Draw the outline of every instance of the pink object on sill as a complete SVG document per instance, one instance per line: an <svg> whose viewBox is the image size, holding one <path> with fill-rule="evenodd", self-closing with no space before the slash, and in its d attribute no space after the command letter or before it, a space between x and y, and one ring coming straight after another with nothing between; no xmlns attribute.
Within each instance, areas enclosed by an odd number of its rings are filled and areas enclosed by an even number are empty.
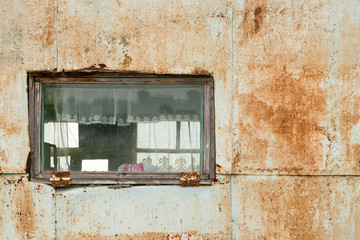
<svg viewBox="0 0 360 240"><path fill-rule="evenodd" d="M124 167L124 171L127 172L143 172L144 170L143 164L139 164L129 163L131 164L126 164Z"/></svg>

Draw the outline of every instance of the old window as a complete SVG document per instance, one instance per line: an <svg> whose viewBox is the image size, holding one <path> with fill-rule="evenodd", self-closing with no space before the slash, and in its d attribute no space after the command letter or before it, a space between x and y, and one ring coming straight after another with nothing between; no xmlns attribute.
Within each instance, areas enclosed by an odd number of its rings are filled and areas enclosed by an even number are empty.
<svg viewBox="0 0 360 240"><path fill-rule="evenodd" d="M69 172L72 184L179 184L181 174L185 172L197 172L202 184L209 184L214 178L214 137L213 82L210 76L189 76L125 75L114 73L29 73L29 112L31 132L31 180L50 183L51 173L61 172Z"/></svg>

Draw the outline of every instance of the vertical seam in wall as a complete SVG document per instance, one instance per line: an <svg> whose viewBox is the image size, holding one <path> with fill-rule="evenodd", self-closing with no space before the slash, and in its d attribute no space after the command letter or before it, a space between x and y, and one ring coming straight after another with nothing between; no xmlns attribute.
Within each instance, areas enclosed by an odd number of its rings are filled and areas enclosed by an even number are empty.
<svg viewBox="0 0 360 240"><path fill-rule="evenodd" d="M58 55L59 57L58 50L58 0L56 0L55 3L55 36L56 40L55 38L56 52L56 69L58 72L58 61L59 63Z"/></svg>
<svg viewBox="0 0 360 240"><path fill-rule="evenodd" d="M234 83L235 85L234 68L234 30L233 23L234 7L232 4L231 9L231 63L232 83L232 121L231 142L231 157L230 178L230 188L229 192L230 196L230 236L232 240L233 238L233 195L232 191L233 183L233 178L232 173L233 175L234 154L234 134L235 112L234 114L235 108L235 99L234 101L235 93L235 88Z"/></svg>
<svg viewBox="0 0 360 240"><path fill-rule="evenodd" d="M232 192L234 191L232 191L233 185L233 177L231 173L230 175L230 236L232 240L233 238L233 221L234 223L233 218L233 196Z"/></svg>
<svg viewBox="0 0 360 240"><path fill-rule="evenodd" d="M54 190L55 192L55 197L54 195L55 203L55 215L54 213L55 217L54 215L55 219L55 225L54 223L55 231L55 240L59 239L57 237L57 202L56 189Z"/></svg>
<svg viewBox="0 0 360 240"><path fill-rule="evenodd" d="M339 103L341 102L341 96L340 96L342 84L341 81L338 80L339 76L338 53L339 49L340 33L338 27L341 16L342 8L342 4L335 0L331 0L330 16L331 32L330 36L331 40L331 53L329 61L330 67L328 74L326 86L327 91L332 97L327 100L327 110L329 113L326 117L326 121L329 125L329 129L328 131L332 136L334 144L328 145L330 146L328 150L323 157L326 160L323 160L324 164L323 167L331 168L332 167L337 166L341 151L336 151L337 146L336 142L340 141L341 135L339 131L340 121L340 115L341 107ZM328 152L332 153L329 157L327 156Z"/></svg>
<svg viewBox="0 0 360 240"><path fill-rule="evenodd" d="M232 83L232 120L231 143L231 161L230 174L234 173L233 172L234 154L233 148L234 146L234 138L235 118L234 114L235 108L235 99L234 101L235 93L235 88L234 83L235 85L234 68L234 37L233 18L233 11L234 13L233 4L231 7L231 63Z"/></svg>
<svg viewBox="0 0 360 240"><path fill-rule="evenodd" d="M58 43L58 0L55 0L55 34L56 56L56 71L59 71L58 66L59 61L58 46L59 46ZM57 202L56 189L54 189L55 193L54 198L54 208L55 206L54 217L55 219L54 226L55 230L54 228L55 240L57 240L58 239L57 234Z"/></svg>

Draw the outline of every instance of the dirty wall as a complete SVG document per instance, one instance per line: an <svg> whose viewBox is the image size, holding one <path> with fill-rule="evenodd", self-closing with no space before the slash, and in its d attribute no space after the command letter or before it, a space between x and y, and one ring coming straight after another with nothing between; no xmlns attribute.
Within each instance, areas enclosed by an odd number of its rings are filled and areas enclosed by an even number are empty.
<svg viewBox="0 0 360 240"><path fill-rule="evenodd" d="M267 1L263 0L221 1L173 1L163 0L137 1L3 0L0 4L0 222L0 239L360 239L360 68L359 64L360 44L360 2L355 0ZM139 186L130 188L82 187L56 190L49 186L29 182L26 164L29 153L29 132L26 72L35 70L68 71L91 67L103 67L107 69L151 73L194 74L211 74L215 79L216 164L217 182L210 186L188 188L176 186Z"/></svg>

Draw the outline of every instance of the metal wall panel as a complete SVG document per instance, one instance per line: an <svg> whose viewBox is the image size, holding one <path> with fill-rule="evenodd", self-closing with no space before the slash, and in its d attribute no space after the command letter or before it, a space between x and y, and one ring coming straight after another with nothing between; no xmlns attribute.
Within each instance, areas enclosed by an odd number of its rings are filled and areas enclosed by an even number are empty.
<svg viewBox="0 0 360 240"><path fill-rule="evenodd" d="M326 159L326 140L329 135L328 108L329 101L328 77L331 66L332 40L331 11L332 5L330 1L300 1L296 2L284 1L245 1L243 5L238 7L234 13L234 44L238 50L234 52L236 60L235 69L237 86L235 95L236 101L236 116L234 133L236 137L234 143L234 163L233 174L270 174L274 173L289 174L317 174L326 169L325 163Z"/></svg>
<svg viewBox="0 0 360 240"><path fill-rule="evenodd" d="M223 177L223 184L219 184L209 187L148 186L141 186L115 189L110 187L82 188L76 188L69 190L58 190L56 197L56 209L57 235L59 239L102 239L106 238L121 239L170 239L180 234L189 237L207 239L230 239L230 185L229 177Z"/></svg>
<svg viewBox="0 0 360 240"><path fill-rule="evenodd" d="M286 176L282 177L258 176L235 176L232 181L232 203L233 239L239 239L243 240L252 239L351 239L359 239L360 235L360 231L359 227L360 221L359 193L360 179L356 177L304 177Z"/></svg>
<svg viewBox="0 0 360 240"><path fill-rule="evenodd" d="M0 3L0 169L1 176L0 187L0 238L5 239L105 239L293 239L359 239L359 212L360 96L359 66L360 6L356 0L346 1L262 1L249 0L231 1L144 1L92 1L11 1L5 0ZM149 73L196 74L211 74L215 81L216 154L217 170L219 181L212 186L186 188L170 186L143 186L128 188L95 187L59 189L55 198L55 190L50 187L28 182L26 173L29 148L26 84L26 70L62 71L79 69L86 71L129 71Z"/></svg>
<svg viewBox="0 0 360 240"><path fill-rule="evenodd" d="M235 138L233 147L234 151L233 173L238 174L345 175L356 175L360 173L359 156L360 133L358 60L359 48L356 43L359 39L359 32L356 27L359 23L359 5L353 1L327 1L300 1L296 2L286 1L245 1L234 8L234 46L236 46L234 71L236 80L234 134Z"/></svg>
<svg viewBox="0 0 360 240"><path fill-rule="evenodd" d="M0 108L0 173L25 173L27 160L30 149L29 146L27 100L27 82L26 70L53 70L56 66L56 54L55 10L55 1L20 1L22 0L10 1L6 0L0 2Z"/></svg>
<svg viewBox="0 0 360 240"><path fill-rule="evenodd" d="M231 158L232 140L230 136L232 129L232 111L233 107L232 94L233 89L231 48L232 44L231 26L232 14L231 2L218 0L214 1L132 1L60 1L58 5L59 13L58 17L59 69L69 70L96 67L103 70L109 69L150 73L212 74L215 80L216 142L218 173L231 173Z"/></svg>
<svg viewBox="0 0 360 240"><path fill-rule="evenodd" d="M55 239L55 192L53 188L48 186L35 184L28 181L28 175L0 175L0 239Z"/></svg>

